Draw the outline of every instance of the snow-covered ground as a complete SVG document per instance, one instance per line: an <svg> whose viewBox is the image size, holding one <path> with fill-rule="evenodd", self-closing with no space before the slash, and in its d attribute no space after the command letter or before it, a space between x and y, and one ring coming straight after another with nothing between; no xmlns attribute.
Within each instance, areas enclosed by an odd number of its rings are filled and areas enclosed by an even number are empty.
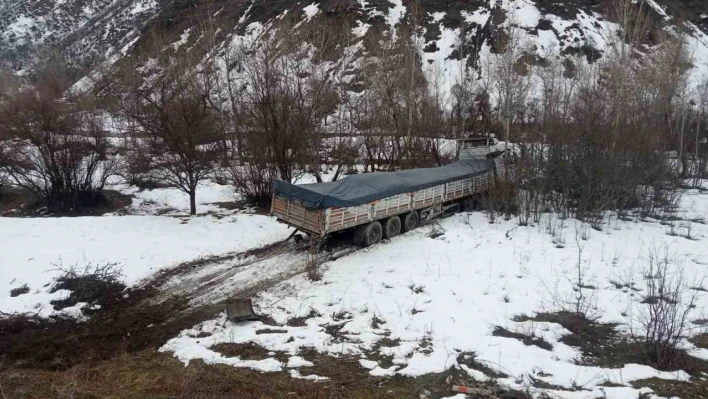
<svg viewBox="0 0 708 399"><path fill-rule="evenodd" d="M207 256L248 250L281 240L289 234L288 228L268 216L226 210L210 203L232 201L236 198L230 189L207 181L198 188L198 210L201 215L209 211L214 215L188 217L189 204L187 195L172 188L139 191L121 184L110 187L135 196L126 216L110 215L91 217L0 218L0 312L30 312L48 316L54 311L49 301L65 296L68 292L49 293L53 278L60 274L56 265L83 267L108 262L119 262L126 284L134 284L158 270ZM25 285L30 289L29 293L11 297L10 290ZM165 212L161 217L156 214Z"/></svg>
<svg viewBox="0 0 708 399"><path fill-rule="evenodd" d="M690 189L683 195L679 217L672 228L657 221L623 221L611 217L599 232L575 220L561 220L547 213L537 225L519 227L517 219L490 221L484 213L459 214L323 265L323 280L314 283L299 273L307 262L307 253L289 253L285 248L262 258L236 258L226 261L214 261L169 281L163 288L168 292L191 292L199 282L218 283L212 289L193 297L193 305L213 303L230 295L233 287L247 288L271 278L288 278L255 297L256 311L283 325L277 333L257 334L266 327L262 322L229 323L223 315L185 330L161 348L186 362L196 359L268 372L288 369L293 377L318 379L322 376L307 375L308 362L299 356L300 348L311 348L334 355L354 354L373 376L404 375L417 376L458 366L480 381L490 377L457 362L460 355L473 354L475 360L509 376L497 381L515 388L528 388L535 379L569 389L581 386L584 390L557 390L550 393L565 398L635 398L639 392L628 384L640 378L689 379L685 372L661 372L645 365L629 364L613 369L578 365L579 351L559 341L568 331L554 322L514 322L514 316L557 310L556 302L573 300L579 258L585 284L596 289L586 289L603 322L616 322L626 331L641 312L646 261L651 251L668 249L674 270L682 270L689 284L700 286L706 276L708 227L708 193ZM120 262L127 285L136 283L158 270L209 255L245 251L284 239L290 231L271 218L244 210L228 210L213 203L234 201L236 197L229 187L206 181L198 190L199 216L189 217L187 196L176 189L137 190L117 180L109 187L133 196L132 204L123 212L95 217L2 218L0 237L0 312L53 313L50 303L68 292L48 293L57 271L54 263L83 266L90 263ZM273 351L289 353L288 361L283 363L274 358L249 361L221 355L209 348L220 342L255 343ZM552 347L552 351L491 334L496 327L544 338ZM703 319L708 298L701 296L689 319ZM708 350L696 348L686 341L684 345L692 355L708 359ZM11 298L10 290L27 284L29 293ZM305 316L304 326L287 326L287 321ZM393 365L378 363L383 356L391 359ZM312 176L306 175L299 182L313 182ZM431 239L431 230L444 233ZM325 180L331 179L331 173L322 173Z"/></svg>
<svg viewBox="0 0 708 399"><path fill-rule="evenodd" d="M133 214L152 215L156 214L167 215L185 215L190 213L189 196L179 189L173 187L144 190L118 182L111 187L123 193L135 197L128 211ZM230 213L225 209L216 203L234 202L238 197L231 186L217 184L211 181L203 181L198 187L196 196L197 202L197 214L203 214L212 213L217 214Z"/></svg>
<svg viewBox="0 0 708 399"><path fill-rule="evenodd" d="M528 387L532 378L567 388L581 386L584 390L550 392L564 398L636 398L639 392L628 384L640 378L688 379L686 372L660 372L648 366L630 364L614 369L576 365L579 351L558 341L567 331L558 324L542 322L514 322L513 316L557 309L553 303L573 298L579 256L585 285L597 287L585 290L599 309L600 321L621 323L620 329L628 329L642 310L642 292L615 286L627 284L643 290L646 260L652 250L668 248L674 270L682 270L689 284L699 285L706 275L708 226L699 222L677 221L676 235L668 235L669 227L656 221L636 222L613 219L599 232L570 219L562 222L547 214L537 226L518 226L518 220L498 220L492 225L483 213L469 213L443 220L437 227L426 226L324 265L323 280L313 283L301 274L261 293L254 302L258 312L283 325L284 333L256 334L266 326L260 322L230 323L222 316L185 331L161 348L186 362L196 359L271 372L292 367L272 359L249 361L226 357L208 348L220 342L254 342L271 351L286 351L296 365L300 348L310 347L329 354L354 354L360 356L362 366L369 368L372 375L419 375L446 370L457 363L458 354L473 352L476 360L511 377L500 379L501 383L520 388ZM692 190L683 197L681 214L690 219L708 218L708 194ZM548 350L491 334L496 326L544 338L554 349ZM692 320L701 318L708 300L703 295L689 315ZM284 325L291 318L311 316L302 328ZM385 369L375 359L379 356L392 356L394 365ZM461 365L475 380L489 377ZM375 345L385 337L397 343L392 347ZM702 357L704 352L685 342L690 353ZM432 227L445 232L439 238L429 238ZM336 337L328 333L338 328L324 329L327 325L341 327ZM549 225L555 230L555 237L548 233ZM212 333L206 339L198 331ZM373 347L376 356L367 355Z"/></svg>

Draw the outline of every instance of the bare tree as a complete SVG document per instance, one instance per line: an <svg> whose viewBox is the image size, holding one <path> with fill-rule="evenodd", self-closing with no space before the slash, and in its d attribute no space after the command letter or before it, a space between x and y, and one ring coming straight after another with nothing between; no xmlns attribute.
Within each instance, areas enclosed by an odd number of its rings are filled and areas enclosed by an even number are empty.
<svg viewBox="0 0 708 399"><path fill-rule="evenodd" d="M5 99L0 106L0 112L3 122L1 135L7 138L0 142L0 166L14 184L31 192L53 212L69 212L96 205L103 200L102 191L108 178L115 172L115 162L110 153L110 145L106 137L102 117L93 97L64 97L67 79L60 71L53 69L48 71L41 71L34 83L24 85L5 95Z"/></svg>
<svg viewBox="0 0 708 399"><path fill-rule="evenodd" d="M281 20L268 27L256 41L250 42L235 41L228 43L220 53L224 92L228 94L228 116L233 129L230 146L233 157L230 175L237 190L252 201L265 205L270 201L270 183L275 177L292 183L309 169L320 182L322 164L335 158L339 165L337 174L341 174L341 166L350 153L347 141L334 140L325 133L335 133L338 138L344 129L353 132L351 124L353 97L349 97L347 88L350 83L346 76L356 55L349 51L355 40L347 24L322 16L303 22L294 17Z"/></svg>
<svg viewBox="0 0 708 399"><path fill-rule="evenodd" d="M135 129L126 133L142 137L136 143L150 153L152 175L157 181L178 188L190 196L190 214L196 214L196 193L199 183L210 176L222 152L222 120L220 111L212 104L212 97L215 86L216 75L210 62L201 62L203 54L188 49L177 56L167 46L167 39L155 34L139 56L124 62L112 77L117 108L120 117L132 123L127 127Z"/></svg>
<svg viewBox="0 0 708 399"><path fill-rule="evenodd" d="M619 135L623 129L621 122L627 113L625 106L626 93L632 90L631 84L636 63L635 59L636 51L647 39L650 33L651 25L644 1L636 2L629 0L609 0L606 6L608 18L616 23L618 27L617 31L608 32L605 41L608 45L604 57L609 79L608 85L613 94L610 99L615 109L613 128L614 140L618 140Z"/></svg>
<svg viewBox="0 0 708 399"><path fill-rule="evenodd" d="M447 120L444 113L445 100L435 75L428 81L423 73L419 53L421 16L414 6L412 11L395 30L387 32L375 30L366 37L366 45L369 56L362 68L363 83L365 90L362 101L363 114L358 127L364 135L364 145L369 165L378 167L401 168L428 166L441 163L437 140L437 136L444 131Z"/></svg>
<svg viewBox="0 0 708 399"><path fill-rule="evenodd" d="M459 131L458 136L464 136L468 131L471 124L475 122L476 113L474 109L475 103L475 98L481 90L477 68L477 60L482 43L472 39L476 36L465 34L470 30L468 22L464 22L461 28L462 35L457 45L457 50L460 61L459 72L455 77L455 82L451 89L452 103L451 117L453 120L453 128Z"/></svg>
<svg viewBox="0 0 708 399"><path fill-rule="evenodd" d="M245 137L248 142L263 141L266 145L261 154L277 167L280 179L290 182L296 179L301 172L303 164L310 164L318 177L321 124L326 116L335 110L338 100L332 79L326 64L317 61L334 43L328 42L329 37L324 25L318 24L311 26L306 24L298 28L301 36L293 32L293 21L286 20L268 33L270 37L265 38L252 49L242 49L250 54L242 64L242 88L241 137ZM300 39L308 43L304 46Z"/></svg>
<svg viewBox="0 0 708 399"><path fill-rule="evenodd" d="M705 121L708 110L708 77L704 77L697 88L696 115L696 125L694 147L694 153L695 175L693 183L694 187L700 187L701 181L705 175L707 162L706 159L708 155L706 151L701 152L700 150L706 139L706 133L707 127Z"/></svg>
<svg viewBox="0 0 708 399"><path fill-rule="evenodd" d="M508 13L508 21L509 29L498 33L496 39L499 49L499 54L493 59L490 73L501 114L504 121L505 151L508 150L508 143L510 139L511 126L517 113L522 110L527 100L528 95L533 83L528 64L528 58L532 51L530 43L524 39L524 35L516 26L515 15L513 11Z"/></svg>

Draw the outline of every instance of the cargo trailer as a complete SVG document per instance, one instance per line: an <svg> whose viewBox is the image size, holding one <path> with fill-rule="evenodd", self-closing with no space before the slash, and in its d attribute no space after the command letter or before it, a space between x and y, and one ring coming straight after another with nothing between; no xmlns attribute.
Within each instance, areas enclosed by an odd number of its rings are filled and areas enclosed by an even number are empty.
<svg viewBox="0 0 708 399"><path fill-rule="evenodd" d="M358 244L366 246L415 228L420 224L453 209L468 209L475 199L485 193L493 182L498 169L503 163L500 156L471 157L467 153L464 158L449 165L439 167L413 169L395 172L380 172L351 175L334 182L295 185L279 180L274 180L271 214L281 221L313 236L324 237L332 233L349 229L354 229L354 239Z"/></svg>

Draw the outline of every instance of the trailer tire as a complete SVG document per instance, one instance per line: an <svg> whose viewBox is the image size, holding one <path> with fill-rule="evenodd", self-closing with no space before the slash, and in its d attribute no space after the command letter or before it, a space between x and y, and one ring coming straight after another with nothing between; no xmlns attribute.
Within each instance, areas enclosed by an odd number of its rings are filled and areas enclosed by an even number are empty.
<svg viewBox="0 0 708 399"><path fill-rule="evenodd" d="M419 215L417 211L411 211L404 216L402 227L402 231L405 232L415 229L419 224L419 219L420 219Z"/></svg>
<svg viewBox="0 0 708 399"><path fill-rule="evenodd" d="M385 221L383 227L384 238L390 239L400 234L401 232L401 219L397 216L392 216Z"/></svg>
<svg viewBox="0 0 708 399"><path fill-rule="evenodd" d="M383 227L377 220L368 224L360 226L356 229L354 235L354 239L355 243L363 247L367 247L375 244L379 242L383 235Z"/></svg>

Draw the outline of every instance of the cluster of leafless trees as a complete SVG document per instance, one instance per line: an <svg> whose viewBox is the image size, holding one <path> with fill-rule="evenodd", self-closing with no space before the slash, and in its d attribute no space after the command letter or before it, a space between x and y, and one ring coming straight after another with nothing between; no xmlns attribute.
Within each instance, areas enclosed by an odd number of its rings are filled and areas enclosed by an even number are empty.
<svg viewBox="0 0 708 399"><path fill-rule="evenodd" d="M66 94L68 83L61 68L54 67L37 71L34 84L22 84L12 76L4 75L3 90L0 96L0 172L3 176L0 183L8 181L17 186L30 191L53 212L69 212L83 207L96 205L102 201L102 192L104 185L115 169L116 162L111 152L111 146L105 135L104 119L99 107L91 98Z"/></svg>
<svg viewBox="0 0 708 399"><path fill-rule="evenodd" d="M667 33L652 26L640 3L620 0L613 2L609 14L620 28L606 37L606 49L602 58L591 63L580 57L576 59L547 57L541 62L531 62L534 51L518 30L511 30L496 42L503 52L490 58L477 75L462 74L453 93L456 107L452 122L463 131L467 126L496 124L495 131L513 143L519 159L513 181L520 194L513 198L522 223L539 222L542 213L552 209L565 217L572 216L588 220L598 228L604 211L638 209L642 216L665 214L675 207L681 185L689 180L696 188L705 177L708 146L705 126L708 77L698 83L691 74L691 50L682 36Z"/></svg>
<svg viewBox="0 0 708 399"><path fill-rule="evenodd" d="M53 210L65 211L96 203L110 174L120 174L133 184L162 184L178 188L190 197L191 213L196 213L198 183L211 177L230 183L240 195L260 205L268 205L273 178L292 182L309 172L320 182L323 171L331 167L335 180L359 165L370 171L440 165L450 161L440 149L441 138L458 138L470 133L496 133L518 153L517 169L508 182L519 193L507 211L518 210L523 223L539 219L542 212L552 209L564 215L598 220L606 209L641 209L645 216L673 206L679 184L691 176L695 185L705 178L708 83L689 82L690 52L682 38L654 31L644 12L627 0L616 0L611 17L621 28L606 38L606 54L593 62L550 56L540 61L523 31L514 28L513 15L509 15L511 30L498 30L490 57L479 58L480 45L462 36L458 50L463 67L448 94L437 77L426 76L421 55L424 12L414 5L393 31L371 25L365 35L356 34L349 22L321 15L306 22L286 17L246 36L233 36L217 17L196 21L190 29L191 41L179 42L165 33L153 32L129 55L107 68L93 72L88 86L71 89L60 69L48 67L29 82L4 83L0 97L2 121L0 128L0 178L32 191ZM119 138L108 138L108 131L120 131Z"/></svg>
<svg viewBox="0 0 708 399"><path fill-rule="evenodd" d="M141 174L181 189L190 196L193 213L196 206L196 188L200 181L215 174L232 184L239 194L257 204L266 205L270 201L272 180L276 178L291 182L310 171L319 182L324 168L333 168L335 180L361 162L370 171L444 163L437 146L444 107L430 93L421 69L416 43L410 39L417 26L412 15L394 32L372 31L364 39L353 33L349 24L323 17L306 22L284 18L262 32L251 42L227 35L215 19L200 20L193 28L200 36L196 43L176 49L167 37L154 35L139 53L123 61L100 79L97 90L109 94L110 109L124 132L128 175L139 178Z"/></svg>

